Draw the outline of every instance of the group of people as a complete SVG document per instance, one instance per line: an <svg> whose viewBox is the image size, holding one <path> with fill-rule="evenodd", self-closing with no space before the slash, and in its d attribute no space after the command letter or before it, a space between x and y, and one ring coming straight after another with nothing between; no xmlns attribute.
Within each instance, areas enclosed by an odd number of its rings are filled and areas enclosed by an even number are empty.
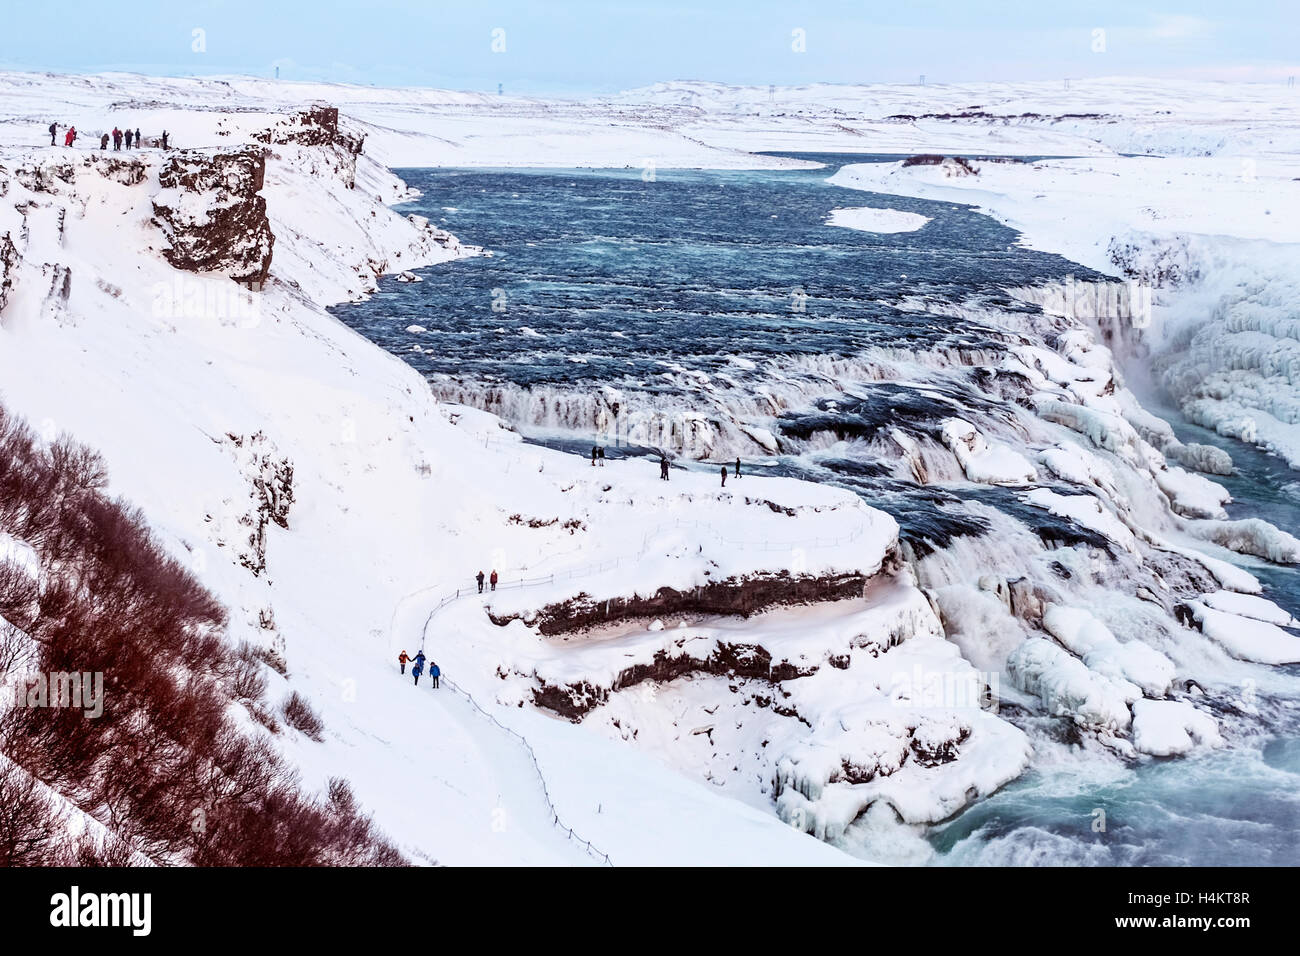
<svg viewBox="0 0 1300 956"><path fill-rule="evenodd" d="M491 591L495 591L499 578L497 571L492 569L489 580ZM483 593L485 577L481 570L475 575L479 593Z"/></svg>
<svg viewBox="0 0 1300 956"><path fill-rule="evenodd" d="M399 655L398 660L402 675L406 673L406 666L408 662L412 663L412 672L415 686L417 686L420 678L424 672L426 663L426 657L423 650L419 650L414 658L410 657L404 649ZM428 661L428 671L432 686L436 690L439 686L439 681L441 673L440 668L436 662Z"/></svg>
<svg viewBox="0 0 1300 956"><path fill-rule="evenodd" d="M100 136L100 150L106 150L111 139L114 150L120 150L125 142L126 149L143 148L143 139L139 128L133 131L129 128L124 131L115 126L111 133L105 132ZM75 125L68 127L64 137L64 147L73 147L78 135ZM164 150L169 148L169 134L165 129L156 143ZM51 138L51 146L56 145L58 124L53 121L49 127Z"/></svg>

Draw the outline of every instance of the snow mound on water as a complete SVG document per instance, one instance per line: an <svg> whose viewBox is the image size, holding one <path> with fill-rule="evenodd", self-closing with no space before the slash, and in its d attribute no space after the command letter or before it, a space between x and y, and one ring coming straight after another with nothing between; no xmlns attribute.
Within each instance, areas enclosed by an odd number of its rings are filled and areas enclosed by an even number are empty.
<svg viewBox="0 0 1300 956"><path fill-rule="evenodd" d="M1083 726L1105 732L1116 733L1127 730L1131 724L1130 704L1142 697L1141 688L1127 680L1108 677L1095 672L1067 651L1046 639L1032 637L1011 654L1006 669L1017 687L1039 698L1050 713L1070 717Z"/></svg>
<svg viewBox="0 0 1300 956"><path fill-rule="evenodd" d="M1172 756L1187 753L1195 746L1216 747L1224 745L1214 717L1198 710L1186 701L1144 700L1135 701L1133 708L1133 743L1138 751L1155 756Z"/></svg>
<svg viewBox="0 0 1300 956"><path fill-rule="evenodd" d="M1190 529L1204 539L1239 553L1254 555L1281 564L1300 564L1300 540L1261 519L1251 518L1234 521L1220 520L1203 520L1190 523Z"/></svg>
<svg viewBox="0 0 1300 956"><path fill-rule="evenodd" d="M834 208L825 222L830 225L883 234L890 234L916 231L925 226L932 219L922 215L890 209L881 209L869 207Z"/></svg>
<svg viewBox="0 0 1300 956"><path fill-rule="evenodd" d="M1270 623L1283 627L1300 628L1300 622L1288 612L1273 602L1258 596L1227 590L1223 590L1202 596L1201 601L1211 608L1240 616Z"/></svg>
<svg viewBox="0 0 1300 956"><path fill-rule="evenodd" d="M1198 600L1190 604L1194 618L1204 634L1221 645L1231 654L1239 659L1274 665L1300 662L1300 638L1273 623L1240 616L1210 607Z"/></svg>
<svg viewBox="0 0 1300 956"><path fill-rule="evenodd" d="M1231 495L1224 487L1200 475L1189 472L1179 467L1170 467L1165 469L1155 469L1152 473L1159 488L1169 498L1171 506L1175 512L1194 518L1227 519L1227 513L1222 506L1231 500Z"/></svg>
<svg viewBox="0 0 1300 956"><path fill-rule="evenodd" d="M1139 641L1119 642L1108 627L1085 610L1053 604L1048 606L1043 615L1043 626L1072 652L1080 656L1085 666L1101 675L1135 683L1147 694L1154 697L1161 697L1168 693L1175 674L1175 666L1164 654Z"/></svg>
<svg viewBox="0 0 1300 956"><path fill-rule="evenodd" d="M1044 509L1060 517L1067 518L1079 525L1102 535L1134 554L1138 552L1135 536L1125 524L1097 498L1089 494L1075 495L1062 495L1045 488L1037 488L1024 495L1024 499L1031 504Z"/></svg>
<svg viewBox="0 0 1300 956"><path fill-rule="evenodd" d="M944 421L942 427L943 440L953 452L970 480L981 483L999 485L1022 485L1037 478L1036 469L1025 457L1005 445L988 442L973 424L962 419L950 418Z"/></svg>

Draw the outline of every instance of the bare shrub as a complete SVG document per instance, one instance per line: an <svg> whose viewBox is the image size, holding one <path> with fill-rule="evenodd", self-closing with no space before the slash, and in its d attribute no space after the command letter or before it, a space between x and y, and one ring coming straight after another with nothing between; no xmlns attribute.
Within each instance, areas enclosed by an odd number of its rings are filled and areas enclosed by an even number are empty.
<svg viewBox="0 0 1300 956"><path fill-rule="evenodd" d="M81 709L14 707L0 714L0 796L0 865L117 865L138 852L161 863L209 865L389 865L403 862L400 854L356 812L303 795L295 776L263 734L243 735L226 714L232 698L238 698L256 719L273 732L279 728L265 700L259 654L232 650L223 638L227 615L218 601L156 540L139 511L102 493L106 478L99 455L63 437L47 448L27 425L0 408L0 529L34 548L42 574L34 594L28 572L0 569L0 605L11 625L21 625L31 666L38 671L104 674L103 714L89 720ZM62 824L66 813L51 791L113 826L108 839L70 838ZM318 741L324 726L296 692L286 703L286 720ZM11 629L0 637L6 656L20 639Z"/></svg>
<svg viewBox="0 0 1300 956"><path fill-rule="evenodd" d="M283 704L282 711L285 721L288 725L297 729L313 740L319 741L323 740L324 724L303 696L298 691L293 691Z"/></svg>
<svg viewBox="0 0 1300 956"><path fill-rule="evenodd" d="M0 760L0 866L11 867L50 865L58 862L62 844L67 832L62 813L34 779L20 768Z"/></svg>

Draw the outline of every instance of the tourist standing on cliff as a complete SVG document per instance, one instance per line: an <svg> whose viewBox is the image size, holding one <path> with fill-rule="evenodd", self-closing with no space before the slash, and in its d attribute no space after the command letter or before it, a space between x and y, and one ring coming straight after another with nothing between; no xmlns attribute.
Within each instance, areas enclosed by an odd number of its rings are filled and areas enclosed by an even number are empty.
<svg viewBox="0 0 1300 956"><path fill-rule="evenodd" d="M741 477L741 461L739 457L735 460L734 472L734 476L737 478Z"/></svg>
<svg viewBox="0 0 1300 956"><path fill-rule="evenodd" d="M728 473L727 468L725 465L721 467L721 485L724 489Z"/></svg>
<svg viewBox="0 0 1300 956"><path fill-rule="evenodd" d="M168 144L168 132L163 129L161 137L161 148L166 151L169 147Z"/></svg>
<svg viewBox="0 0 1300 956"><path fill-rule="evenodd" d="M660 464L660 476L661 480L668 481L669 479L669 465L666 457L661 455Z"/></svg>
<svg viewBox="0 0 1300 956"><path fill-rule="evenodd" d="M51 138L51 144L52 146L56 145L57 122L52 122L49 127L49 130Z"/></svg>
<svg viewBox="0 0 1300 956"><path fill-rule="evenodd" d="M141 148L142 143L142 139L141 134L138 127L135 131L135 140L137 148Z"/></svg>
<svg viewBox="0 0 1300 956"><path fill-rule="evenodd" d="M481 570L477 573L476 577L478 593L483 593L485 575Z"/></svg>
<svg viewBox="0 0 1300 956"><path fill-rule="evenodd" d="M489 581L490 581L490 587L491 591L495 591L498 580L498 572L494 569L491 573Z"/></svg>
<svg viewBox="0 0 1300 956"><path fill-rule="evenodd" d="M75 126L70 127L65 136L65 147L70 147L74 144L77 134Z"/></svg>
<svg viewBox="0 0 1300 956"><path fill-rule="evenodd" d="M114 145L114 150L120 150L122 142L122 133L120 129L115 126L112 132L112 137Z"/></svg>
<svg viewBox="0 0 1300 956"><path fill-rule="evenodd" d="M130 150L132 147L132 139L133 133L129 128L124 132L125 144L126 149Z"/></svg>

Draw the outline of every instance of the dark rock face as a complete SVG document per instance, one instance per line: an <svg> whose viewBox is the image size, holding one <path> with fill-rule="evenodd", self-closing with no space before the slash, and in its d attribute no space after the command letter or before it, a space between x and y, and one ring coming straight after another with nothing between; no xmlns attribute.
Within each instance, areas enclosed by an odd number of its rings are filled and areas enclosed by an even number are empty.
<svg viewBox="0 0 1300 956"><path fill-rule="evenodd" d="M71 184L75 181L76 170L73 163L61 160L39 161L32 165L19 166L14 172L14 178L23 186L32 192L57 194L60 190L58 183Z"/></svg>
<svg viewBox="0 0 1300 956"><path fill-rule="evenodd" d="M0 311L5 307L14 284L14 277L17 271L18 257L17 249L9 233L7 231L0 239Z"/></svg>
<svg viewBox="0 0 1300 956"><path fill-rule="evenodd" d="M748 616L774 606L843 600L861 596L868 580L864 573L849 573L825 576L795 575L782 571L715 582L687 591L664 587L648 597L637 595L598 601L583 593L561 603L542 608L538 614L538 629L542 635L553 636L595 625L602 625L626 619L650 618L683 613ZM511 618L493 618L498 624L506 624Z"/></svg>
<svg viewBox="0 0 1300 956"><path fill-rule="evenodd" d="M256 287L266 280L270 269L274 240L263 197L258 194L264 184L266 155L261 148L245 147L224 152L180 151L169 156L159 171L160 192L153 202L154 217L172 247L163 253L170 265L185 271L223 273L243 284Z"/></svg>
<svg viewBox="0 0 1300 956"><path fill-rule="evenodd" d="M95 154L90 159L89 164L104 177L126 186L134 186L144 181L148 174L148 165L140 158L120 158L113 156L102 156Z"/></svg>
<svg viewBox="0 0 1300 956"><path fill-rule="evenodd" d="M339 109L326 105L316 105L286 119L275 126L253 137L268 145L294 145L320 147L322 156L333 156L333 172L351 188L355 185L356 162L363 149L364 137L350 134L339 129Z"/></svg>
<svg viewBox="0 0 1300 956"><path fill-rule="evenodd" d="M595 686L586 681L558 686L541 681L533 691L534 704L576 722L592 710L608 701L610 693L648 681L666 683L688 674L700 673L757 679L774 683L816 673L816 666L797 666L788 661L774 661L770 653L760 645L719 642L708 656L696 656L685 649L684 642L679 642L675 651L666 649L657 652L651 663L634 665L619 672L611 687Z"/></svg>

